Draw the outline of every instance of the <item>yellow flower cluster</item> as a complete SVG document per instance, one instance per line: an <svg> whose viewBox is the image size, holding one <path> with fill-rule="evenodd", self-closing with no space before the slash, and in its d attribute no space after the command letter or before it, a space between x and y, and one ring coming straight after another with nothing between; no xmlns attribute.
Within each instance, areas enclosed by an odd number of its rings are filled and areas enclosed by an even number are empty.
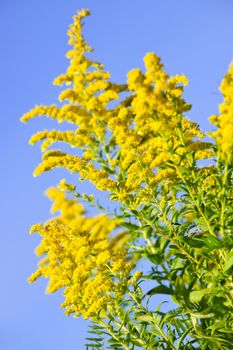
<svg viewBox="0 0 233 350"><path fill-rule="evenodd" d="M49 171L55 168L64 167L72 173L80 173L82 181L83 180L87 179L95 185L97 189L104 190L113 191L117 186L117 182L109 178L107 171L103 170L99 170L95 169L94 165L86 162L82 159L76 156L73 156L58 150L54 150L52 151L47 151L43 156L43 162L36 167L33 174L36 176L40 175L44 172Z"/></svg>
<svg viewBox="0 0 233 350"><path fill-rule="evenodd" d="M44 140L46 140L41 144L41 149L43 152L47 150L53 143L58 142L58 141L67 143L72 147L79 147L80 145L79 135L73 131L59 131L55 130L47 131L49 130L45 130L35 134L30 138L29 143L29 144L33 145L38 142ZM89 138L85 141L89 142Z"/></svg>
<svg viewBox="0 0 233 350"><path fill-rule="evenodd" d="M123 85L113 84L110 80L110 74L104 70L102 65L89 59L86 54L93 50L85 41L82 34L83 18L89 14L89 10L83 10L76 15L68 31L69 43L72 47L67 56L70 62L67 72L56 78L54 83L58 85L65 84L69 86L59 96L60 101L68 101L61 107L53 106L37 106L22 117L22 121L27 121L37 115L46 115L59 122L66 121L76 125L78 129L69 131L46 130L36 133L30 140L31 145L42 140L43 162L35 169L34 176L57 167L64 167L73 172L79 172L82 178L90 180L99 189L113 192L116 199L123 200L132 195L137 202L143 201L144 194L165 179L169 181L177 175L175 170L166 169L166 164L171 163L184 167L188 166L187 158L183 155L192 151L197 159L210 158L210 144L199 140L205 136L200 131L197 124L188 120L182 115L191 108L182 97L183 90L188 81L186 77L182 75L170 76L166 73L159 57L153 53L149 53L144 57L145 73L138 69L134 69L129 72L127 84ZM64 142L83 151L81 157L72 156L59 151L45 152L49 146L57 142ZM120 92L127 92L127 98L120 98Z"/></svg>
<svg viewBox="0 0 233 350"><path fill-rule="evenodd" d="M114 301L116 296L123 296L124 292L124 288L127 284L129 274L135 265L127 261L126 252L123 248L112 243L110 239L110 234L120 223L116 220L111 220L106 215L101 215L91 218L85 217L83 207L75 200L67 199L64 192L56 188L50 188L47 193L48 197L55 202L52 207L52 213L60 211L60 216L50 220L43 225L39 224L32 226L31 233L37 231L42 237L41 243L36 251L38 255L42 257L37 270L29 279L31 283L41 276L49 279L47 290L50 294L62 288L63 288L65 300L61 306L64 308L67 315L72 314L86 318L93 317L105 312L108 306L114 307Z"/></svg>
<svg viewBox="0 0 233 350"><path fill-rule="evenodd" d="M21 119L22 122L26 122L33 118L37 116L46 116L56 120L60 123L65 121L74 124L79 124L83 119L84 121L87 117L88 113L84 110L81 107L70 104L66 105L65 105L60 108L55 105L47 106L37 106L33 109L27 113L22 116Z"/></svg>
<svg viewBox="0 0 233 350"><path fill-rule="evenodd" d="M233 153L233 64L231 64L229 68L228 72L225 76L220 86L220 91L222 92L224 99L222 103L220 104L219 109L220 114L211 116L209 119L212 123L218 127L217 131L213 132L212 135L216 140L221 157L225 159L232 159Z"/></svg>
<svg viewBox="0 0 233 350"><path fill-rule="evenodd" d="M183 113L192 107L183 100L182 95L184 86L188 82L186 76L169 76L164 70L160 58L153 53L148 53L144 58L146 72L144 73L139 69L134 69L128 73L128 89L132 92L131 99L121 104L118 108L118 112L110 118L108 125L114 136L116 143L119 147L118 165L121 173L125 173L125 181L121 187L125 194L130 193L141 188L145 193L145 186L152 187L164 179L171 179L176 176L175 171L170 169L159 169L168 162L178 163L182 166L187 166L187 162L180 163L181 157L184 153L195 151L195 159L209 158L211 154L209 150L211 144L198 140L205 136L199 129L197 124L183 117ZM141 192L138 192L138 199L142 200Z"/></svg>
<svg viewBox="0 0 233 350"><path fill-rule="evenodd" d="M66 121L79 127L75 130L62 131L54 130L49 131L47 130L41 131L32 136L29 143L34 144L42 140L41 150L44 152L56 142L64 142L72 146L84 150L81 158L69 155L59 151L46 152L43 157L43 162L34 171L35 176L40 175L42 172L50 170L56 167L64 167L73 172L79 172L83 179L87 178L97 186L97 188L104 190L112 190L116 187L116 183L112 180L106 170L96 170L93 164L97 157L99 150L99 145L106 139L106 133L107 121L114 112L114 108L111 110L108 106L109 102L119 99L119 92L125 89L125 85L117 85L109 81L110 74L104 71L103 67L100 63L92 61L85 55L93 50L85 41L82 34L83 18L89 14L89 10L81 10L74 18L74 22L68 30L69 44L74 47L68 52L67 56L71 61L66 73L61 75L54 80L54 84L61 85L64 83L71 86L62 92L59 97L60 101L69 101L60 108L55 105L47 106L37 106L32 110L22 116L21 121L26 122L36 116L47 116L60 122Z"/></svg>

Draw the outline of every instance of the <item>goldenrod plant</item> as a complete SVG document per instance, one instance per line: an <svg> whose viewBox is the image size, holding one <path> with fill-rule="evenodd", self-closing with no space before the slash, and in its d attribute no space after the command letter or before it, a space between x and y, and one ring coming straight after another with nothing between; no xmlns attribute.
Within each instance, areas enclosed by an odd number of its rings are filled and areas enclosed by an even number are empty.
<svg viewBox="0 0 233 350"><path fill-rule="evenodd" d="M66 55L70 62L66 72L55 79L54 84L67 86L59 95L60 105L38 106L22 116L21 121L26 122L37 116L46 116L60 123L64 122L72 124L70 130L42 130L31 137L30 145L42 141L42 163L37 166L34 172L36 176L61 166L77 176L77 181L88 180L98 190L108 194L112 210L101 204L90 194L79 193L76 184L69 184L64 178L56 187L48 189L47 196L53 201L52 212L59 215L43 223L33 225L30 233L37 232L41 237L41 242L36 252L41 258L37 269L28 280L33 282L42 275L49 280L47 290L50 294L61 289L64 295L63 307L66 314L90 320L90 336L87 340L86 349L173 349L205 349L214 350L233 349L233 206L232 173L233 163L233 64L219 86L223 96L218 115L209 117L214 129L206 134L184 114L192 108L183 97L184 86L189 82L184 75L170 76L165 70L160 58L155 53L147 53L144 58L145 70L133 69L128 73L127 82L123 84L114 83L101 63L91 60L92 49L86 42L83 35L83 19L90 14L88 10L82 10L75 17L68 31L69 43L72 48ZM59 143L66 143L76 151L71 154L60 149L49 148ZM165 301L170 300L170 311L163 311L163 305L157 301L157 295L163 294ZM96 207L96 216L87 215L90 204Z"/></svg>

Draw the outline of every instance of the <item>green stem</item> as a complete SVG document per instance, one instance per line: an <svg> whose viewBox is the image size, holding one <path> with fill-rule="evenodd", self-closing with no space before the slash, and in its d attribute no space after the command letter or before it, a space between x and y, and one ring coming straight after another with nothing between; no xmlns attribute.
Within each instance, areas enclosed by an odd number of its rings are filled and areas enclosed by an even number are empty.
<svg viewBox="0 0 233 350"><path fill-rule="evenodd" d="M145 308L131 292L129 292L129 294L134 301L140 309L144 311L152 323L159 332L160 334L167 344L168 345L170 346L170 349L175 350L177 350L176 349L167 337L166 335L161 328L155 321L153 317L149 311Z"/></svg>
<svg viewBox="0 0 233 350"><path fill-rule="evenodd" d="M98 322L101 326L105 328L112 337L113 338L121 345L125 348L123 349L129 350L130 350L130 349L127 344L126 344L118 337L117 336L105 322L99 319L98 319L97 323Z"/></svg>
<svg viewBox="0 0 233 350"><path fill-rule="evenodd" d="M185 185L191 198L192 198L193 202L198 210L198 211L203 219L211 235L216 236L214 232L211 227L209 222L205 215L205 214L201 208L193 195L192 190L189 185L188 183L183 176L183 175L178 166L175 166L178 174L182 180L184 185ZM178 129L178 136L181 142L185 149L186 149L186 145L181 131L182 130ZM190 160L191 159L188 159L189 165L192 169L193 165Z"/></svg>
<svg viewBox="0 0 233 350"><path fill-rule="evenodd" d="M122 323L119 323L116 319L112 313L111 316L114 320L113 322L115 323L117 327L119 327L118 331L120 331L122 329L125 331L132 336L130 333L132 333L122 324L126 321L118 314L118 317ZM132 325L132 329L135 329L138 334L140 335L140 332L136 325L134 323L133 325L131 324ZM142 339L141 342L142 340L142 345L144 345ZM132 337L132 341L134 340L133 337ZM127 323L130 323L128 320Z"/></svg>
<svg viewBox="0 0 233 350"><path fill-rule="evenodd" d="M227 162L226 166L225 171L223 178L222 184L223 190L223 200L221 202L221 206L220 223L220 232L223 238L224 234L224 217L225 219L224 215L226 207L226 203L225 188L227 180L228 172L228 170L229 166Z"/></svg>
<svg viewBox="0 0 233 350"><path fill-rule="evenodd" d="M199 213L204 221L209 231L212 236L216 237L216 236L209 222L199 204L196 200L192 192L192 190L187 182L183 176L183 175L178 166L176 166L177 173L180 177L183 182L184 186L185 185L192 200Z"/></svg>
<svg viewBox="0 0 233 350"><path fill-rule="evenodd" d="M187 256L187 258L193 262L195 262L196 265L199 265L199 262L194 258L182 247L171 237L163 233L162 230L159 230L158 227L154 227L149 220L147 220L144 216L143 220L156 231L160 231L159 232L160 235L168 240L178 248L183 254ZM172 225L169 221L169 223L172 230L173 230ZM166 223L168 224L167 220Z"/></svg>

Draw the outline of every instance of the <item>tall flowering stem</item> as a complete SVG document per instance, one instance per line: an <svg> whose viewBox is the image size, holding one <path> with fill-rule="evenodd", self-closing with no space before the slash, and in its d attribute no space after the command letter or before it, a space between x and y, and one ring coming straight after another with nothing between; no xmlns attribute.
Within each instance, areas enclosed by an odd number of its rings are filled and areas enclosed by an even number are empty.
<svg viewBox="0 0 233 350"><path fill-rule="evenodd" d="M67 87L58 96L61 105L37 106L21 117L24 123L37 116L46 116L60 123L65 122L71 125L69 130L42 130L32 136L29 143L33 145L41 141L42 161L34 171L35 177L56 168L63 168L80 177L70 184L63 179L56 187L48 189L47 195L53 202L51 213L56 214L46 222L33 225L30 233L37 232L41 237L41 242L36 252L41 258L37 269L28 280L32 283L42 276L48 279L47 292L52 293L62 289L64 297L62 305L66 314L90 320L93 337L89 337L86 349L105 349L105 345L115 349L168 349L230 349L233 342L233 278L233 228L232 188L233 149L233 66L231 65L220 87L224 99L219 109L219 115L209 117L216 129L206 134L201 131L198 125L187 118L186 114L191 108L182 95L188 80L184 75L170 76L165 70L160 58L154 53L147 53L144 58L145 70L134 68L128 73L126 83L120 84L111 81L111 77L102 64L91 59L92 50L83 37L83 19L90 14L89 10L82 10L75 15L68 31L70 49L67 54L69 65L66 72L55 79L53 84ZM91 195L78 193L76 181L88 180L98 190L107 193L114 209L107 209ZM59 143L65 143L77 151L72 153L50 148ZM166 311L156 298L159 294L164 296L164 302L170 301L170 310ZM95 206L96 216L88 216L89 206Z"/></svg>

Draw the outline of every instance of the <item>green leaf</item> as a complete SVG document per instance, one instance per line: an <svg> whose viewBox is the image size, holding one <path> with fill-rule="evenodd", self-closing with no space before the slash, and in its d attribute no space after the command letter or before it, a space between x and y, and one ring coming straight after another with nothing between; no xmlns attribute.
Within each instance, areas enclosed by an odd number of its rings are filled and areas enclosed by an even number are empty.
<svg viewBox="0 0 233 350"><path fill-rule="evenodd" d="M103 338L95 338L87 337L89 338L84 338L87 340L99 342L103 341Z"/></svg>
<svg viewBox="0 0 233 350"><path fill-rule="evenodd" d="M192 238L185 236L187 237L183 237L182 240L188 244L190 246L196 248L202 248L203 246L203 242L200 240L196 238Z"/></svg>
<svg viewBox="0 0 233 350"><path fill-rule="evenodd" d="M93 349L101 348L100 349L102 348L103 350L103 345L101 344L93 344L89 343L91 344L85 344L85 345L87 348L90 347Z"/></svg>
<svg viewBox="0 0 233 350"><path fill-rule="evenodd" d="M157 286L148 291L145 295L146 297L146 295L163 294L171 295L174 294L173 290L170 288L164 285L161 285Z"/></svg>
<svg viewBox="0 0 233 350"><path fill-rule="evenodd" d="M122 226L128 229L133 230L138 230L139 228L137 225L129 222L125 222L121 224Z"/></svg>
<svg viewBox="0 0 233 350"><path fill-rule="evenodd" d="M134 314L136 320L137 319L139 321L149 323L151 322L152 318L151 316L146 314L147 313L142 312L138 312Z"/></svg>
<svg viewBox="0 0 233 350"><path fill-rule="evenodd" d="M183 347L182 346L183 341L193 328L193 327L189 328L183 333L183 334L180 338L177 344L177 349L179 350Z"/></svg>
<svg viewBox="0 0 233 350"><path fill-rule="evenodd" d="M211 250L218 249L218 248L222 248L223 244L223 242L219 239L216 238L212 236L207 236L203 237L203 242L205 242L207 247Z"/></svg>
<svg viewBox="0 0 233 350"><path fill-rule="evenodd" d="M205 288L205 289L194 291L191 292L189 296L190 300L190 302L194 303L196 302L200 302L201 300L204 296L204 295L209 294L211 290L209 289L211 288Z"/></svg>
<svg viewBox="0 0 233 350"><path fill-rule="evenodd" d="M224 273L229 270L232 266L233 264L233 250L231 250L227 256L226 258L226 262L223 267L223 271Z"/></svg>

